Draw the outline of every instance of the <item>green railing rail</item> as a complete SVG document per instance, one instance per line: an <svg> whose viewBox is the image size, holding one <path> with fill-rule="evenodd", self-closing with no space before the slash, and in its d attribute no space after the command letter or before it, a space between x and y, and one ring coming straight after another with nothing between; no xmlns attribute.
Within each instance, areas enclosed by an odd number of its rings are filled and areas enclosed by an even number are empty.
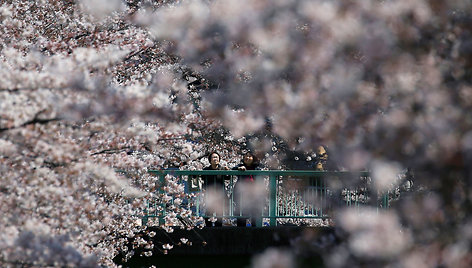
<svg viewBox="0 0 472 268"><path fill-rule="evenodd" d="M301 170L252 170L248 171L224 170L148 170L149 173L158 177L160 184L160 194L165 194L166 175L171 175L177 178L178 183L184 185L187 193L191 190L189 186L191 180L207 175L226 176L225 178L230 178L222 188L225 198L223 202L223 211L217 215L207 215L204 207L204 202L199 198L206 189L206 184L196 191L192 192L193 200L187 200L182 205L192 209L193 213L197 216L224 218L246 218L250 215L245 214L235 202L245 198L244 193L240 193L239 198L235 198L237 194L234 189L238 183L234 180L240 176L254 176L256 182L263 182L266 187L265 205L262 207L260 215L251 214L256 220L256 227L265 225L276 226L281 219L329 219L333 203L359 207L363 205L377 206L377 208L388 208L388 193L372 194L368 185L370 178L369 172L323 171ZM159 225L165 224L166 208L167 204L157 203L149 200L142 219L143 225L147 225L149 218L159 218ZM352 190L339 184L348 181L352 182L356 180L363 183L352 183L357 186ZM173 204L173 197L169 203Z"/></svg>

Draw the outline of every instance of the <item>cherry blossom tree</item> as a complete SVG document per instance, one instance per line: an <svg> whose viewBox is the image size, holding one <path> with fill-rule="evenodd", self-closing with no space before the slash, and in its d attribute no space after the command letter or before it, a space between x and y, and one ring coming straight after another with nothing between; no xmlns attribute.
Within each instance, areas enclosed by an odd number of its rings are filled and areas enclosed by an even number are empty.
<svg viewBox="0 0 472 268"><path fill-rule="evenodd" d="M0 264L8 266L81 266L114 265L111 260L127 241L143 228L139 222L145 198L158 198L156 179L145 172L149 167L186 166L202 167L201 159L210 145L194 142L222 128L218 122L204 119L195 107L196 97L189 85L201 78L176 63L176 57L163 52L160 44L152 39L148 31L131 23L130 18L140 5L118 1L109 1L95 6L89 1L4 1L1 6L0 69L0 127L1 213ZM129 178L116 170L132 170L140 175Z"/></svg>

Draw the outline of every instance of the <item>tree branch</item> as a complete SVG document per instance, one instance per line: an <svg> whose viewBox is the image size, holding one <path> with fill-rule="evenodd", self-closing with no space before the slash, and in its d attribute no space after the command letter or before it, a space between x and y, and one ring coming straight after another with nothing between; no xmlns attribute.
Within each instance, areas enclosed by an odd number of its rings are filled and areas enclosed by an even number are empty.
<svg viewBox="0 0 472 268"><path fill-rule="evenodd" d="M36 124L47 124L50 122L59 121L63 119L58 117L52 118L38 118L40 114L41 114L47 110L44 109L38 112L37 112L33 119L30 120L18 126L8 127L4 128L0 128L0 132L6 131L18 128L25 127L29 125Z"/></svg>
<svg viewBox="0 0 472 268"><path fill-rule="evenodd" d="M131 149L130 147L125 147L123 148L106 149L105 149L98 152L92 153L91 156L102 154L111 154L118 153Z"/></svg>
<svg viewBox="0 0 472 268"><path fill-rule="evenodd" d="M19 87L17 88L0 88L0 92L12 92L27 91L31 91L39 89L37 88L33 88Z"/></svg>

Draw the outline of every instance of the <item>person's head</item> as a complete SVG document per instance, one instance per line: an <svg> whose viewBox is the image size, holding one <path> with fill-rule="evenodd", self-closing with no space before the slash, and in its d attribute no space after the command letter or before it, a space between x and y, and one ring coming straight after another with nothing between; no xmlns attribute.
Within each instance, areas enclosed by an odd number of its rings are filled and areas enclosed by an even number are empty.
<svg viewBox="0 0 472 268"><path fill-rule="evenodd" d="M258 158L251 152L246 152L244 155L242 160L244 165L246 166L250 166L257 165L258 163Z"/></svg>
<svg viewBox="0 0 472 268"><path fill-rule="evenodd" d="M320 161L318 162L317 162L315 166L315 170L319 171L323 171L324 169L323 163Z"/></svg>
<svg viewBox="0 0 472 268"><path fill-rule="evenodd" d="M213 152L211 152L208 156L208 160L211 166L213 167L217 167L220 163L221 158L219 154L215 151Z"/></svg>
<svg viewBox="0 0 472 268"><path fill-rule="evenodd" d="M325 146L319 146L317 149L317 150L316 154L319 159L321 159L326 160L328 156L328 155L325 148L323 147Z"/></svg>

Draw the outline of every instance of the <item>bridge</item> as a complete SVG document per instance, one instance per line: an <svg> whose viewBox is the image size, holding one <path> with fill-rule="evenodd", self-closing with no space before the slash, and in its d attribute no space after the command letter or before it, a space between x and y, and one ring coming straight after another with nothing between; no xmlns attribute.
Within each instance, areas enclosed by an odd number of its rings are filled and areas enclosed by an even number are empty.
<svg viewBox="0 0 472 268"><path fill-rule="evenodd" d="M149 172L159 178L161 195L168 195L170 205L178 205L192 211L194 216L212 217L224 222L231 227L231 220L250 217L257 220L251 224L257 226L278 226L293 219L301 220L318 219L328 219L333 210L340 206L351 206L358 207L366 205L375 206L379 208L388 208L388 193L377 193L371 189L369 172L323 171L301 170L253 170L247 171L225 170L149 170ZM165 205L153 200L149 200L142 219L143 225L148 225L150 220L157 219L159 225L166 224L165 220L167 210ZM176 195L166 193L165 188L169 176L175 178L174 182L182 185L185 192L190 194L192 198L175 203ZM209 188L214 189L220 196L220 210L210 213L204 197ZM243 178L250 176L256 179L250 184L244 190L236 191ZM250 210L244 210L243 200L258 202L258 211ZM261 197L257 198L247 190L258 186ZM221 182L210 185L209 178Z"/></svg>
<svg viewBox="0 0 472 268"><path fill-rule="evenodd" d="M148 200L142 215L142 224L157 234L153 238L156 243L174 245L172 249L163 254L159 251L151 257L145 258L137 254L126 262L121 261L122 255L117 255L115 262L126 267L144 266L159 263L160 267L173 267L177 264L198 267L218 266L235 267L247 266L253 254L259 253L269 247L289 247L292 240L307 232L312 232L312 237L333 236L333 228L327 223L337 208L348 207L359 208L363 206L375 207L380 210L389 207L389 193L378 193L372 189L370 175L367 171L360 172L297 170L249 170L245 171L227 170L149 170L159 181L159 198ZM180 222L169 221L169 215L178 208L183 208L194 216L215 219L222 223L222 227L212 227L208 225L202 228L185 228L185 224L194 225L199 224L180 217ZM210 201L218 203L219 209L211 211L205 197L211 190L221 198ZM319 267L321 260L317 256L305 260L308 267ZM239 219L251 219L249 226L254 228L238 228L235 223ZM248 184L248 188L238 191L238 184L242 184L249 175L255 180ZM187 198L183 198L180 191L170 191L169 183L185 192ZM161 228L166 226L183 227L174 229L174 233L167 233ZM252 209L243 210L243 201L250 201ZM184 236L192 242L184 244L179 241ZM160 202L164 196L165 203ZM200 266L197 264L204 259ZM254 187L259 190L253 192Z"/></svg>

